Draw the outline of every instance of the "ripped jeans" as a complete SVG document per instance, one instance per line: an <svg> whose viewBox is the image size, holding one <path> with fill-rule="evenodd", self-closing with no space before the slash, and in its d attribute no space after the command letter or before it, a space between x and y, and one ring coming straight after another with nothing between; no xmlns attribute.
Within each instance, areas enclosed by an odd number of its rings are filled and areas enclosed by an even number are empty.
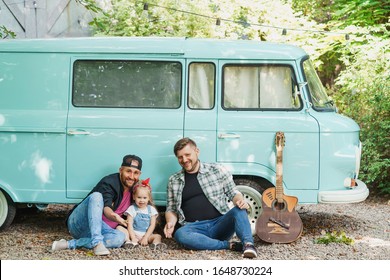
<svg viewBox="0 0 390 280"><path fill-rule="evenodd" d="M96 246L101 241L108 248L117 248L122 246L125 241L125 234L118 230L112 228L105 223L102 219L102 215L104 206L102 194L98 192L94 192L82 201L74 210L69 217L67 224L70 233L74 239L68 241L68 245L69 249L74 249L80 247L84 247L90 249Z"/></svg>

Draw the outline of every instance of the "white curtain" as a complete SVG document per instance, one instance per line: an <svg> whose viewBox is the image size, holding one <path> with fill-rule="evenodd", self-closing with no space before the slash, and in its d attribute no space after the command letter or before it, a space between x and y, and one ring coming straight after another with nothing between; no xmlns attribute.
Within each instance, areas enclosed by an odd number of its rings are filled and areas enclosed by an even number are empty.
<svg viewBox="0 0 390 280"><path fill-rule="evenodd" d="M228 108L290 108L294 107L292 103L292 92L291 69L288 67L264 66L240 66L238 67L235 66L231 67L225 67L224 77L224 106Z"/></svg>

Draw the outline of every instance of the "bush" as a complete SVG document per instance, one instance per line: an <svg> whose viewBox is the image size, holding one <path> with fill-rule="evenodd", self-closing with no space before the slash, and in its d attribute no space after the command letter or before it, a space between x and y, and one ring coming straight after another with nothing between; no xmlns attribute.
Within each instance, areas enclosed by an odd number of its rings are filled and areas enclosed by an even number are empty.
<svg viewBox="0 0 390 280"><path fill-rule="evenodd" d="M390 44L390 40L367 35L366 42L356 43L345 48L338 48L346 68L340 74L336 81L336 86L333 97L341 113L349 116L359 123L361 130L361 140L363 144L363 148L360 178L373 188L378 188L381 192L390 193L390 175L389 171L390 163L390 150L388 146L390 131L390 52L388 47Z"/></svg>

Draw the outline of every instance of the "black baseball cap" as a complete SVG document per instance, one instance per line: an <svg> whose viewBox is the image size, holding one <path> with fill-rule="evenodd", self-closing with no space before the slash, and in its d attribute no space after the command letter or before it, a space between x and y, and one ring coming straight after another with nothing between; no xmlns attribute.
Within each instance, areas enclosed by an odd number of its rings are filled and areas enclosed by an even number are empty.
<svg viewBox="0 0 390 280"><path fill-rule="evenodd" d="M142 167L142 159L139 157L135 155L127 155L123 157L123 160L121 166L123 166L132 167L137 169L141 171Z"/></svg>

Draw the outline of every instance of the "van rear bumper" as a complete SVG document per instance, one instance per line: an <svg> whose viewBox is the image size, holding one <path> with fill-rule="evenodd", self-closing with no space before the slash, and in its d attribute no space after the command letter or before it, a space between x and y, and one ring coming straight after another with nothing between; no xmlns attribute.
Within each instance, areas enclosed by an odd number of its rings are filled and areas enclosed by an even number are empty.
<svg viewBox="0 0 390 280"><path fill-rule="evenodd" d="M365 183L360 180L356 179L357 186L355 188L346 190L338 191L325 191L319 192L318 197L318 203L336 204L347 203L354 203L363 201L368 197L369 193L369 191Z"/></svg>

